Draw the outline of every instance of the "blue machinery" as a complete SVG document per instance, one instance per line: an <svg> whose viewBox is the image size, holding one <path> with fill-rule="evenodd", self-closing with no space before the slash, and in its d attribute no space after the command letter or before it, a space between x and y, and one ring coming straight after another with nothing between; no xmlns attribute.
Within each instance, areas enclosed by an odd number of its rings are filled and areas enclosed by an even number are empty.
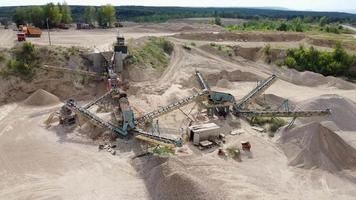
<svg viewBox="0 0 356 200"><path fill-rule="evenodd" d="M324 110L290 111L289 107L283 111L275 110L267 110L262 111L256 110L248 110L247 107L250 102L269 88L277 78L275 74L265 80L261 81L253 90L237 102L231 94L220 92L212 91L200 72L196 70L196 77L202 89L202 91L158 109L147 113L140 117L135 118L125 93L120 92L117 84L112 81L110 91L92 102L81 108L74 100L68 100L65 106L74 112L83 116L98 126L108 129L120 137L125 137L131 134L135 134L144 137L146 141L157 141L160 143L178 146L182 145L182 139L174 139L144 131L138 127L143 127L154 119L178 109L195 101L199 102L206 107L208 114L212 115L225 116L231 113L238 117L255 117L259 116L264 117L293 117L293 121L298 117L322 116L331 114L329 109ZM88 110L90 107L100 102L106 98L112 98L119 106L123 120L116 125L106 122L93 113ZM110 72L109 79L116 77L111 66L109 68Z"/></svg>

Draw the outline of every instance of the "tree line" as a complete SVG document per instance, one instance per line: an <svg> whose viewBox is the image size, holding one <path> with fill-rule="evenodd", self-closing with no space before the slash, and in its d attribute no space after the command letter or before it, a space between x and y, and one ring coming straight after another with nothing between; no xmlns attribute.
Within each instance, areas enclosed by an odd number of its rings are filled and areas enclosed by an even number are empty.
<svg viewBox="0 0 356 200"><path fill-rule="evenodd" d="M73 22L72 14L72 10L70 6L65 2L61 4L57 3L58 4L51 3L41 6L17 7L13 15L13 20L18 26L20 25L31 24L37 27L43 28L47 28L47 23L50 28L59 27L63 27L63 25L69 24ZM116 20L116 10L114 6L108 4L98 7L86 7L84 12L83 17L86 23L94 25L97 21L98 26L103 27L111 27Z"/></svg>
<svg viewBox="0 0 356 200"><path fill-rule="evenodd" d="M286 20L288 19L275 19L251 20L247 22L243 23L239 25L230 25L225 28L231 31L236 30L245 30L249 31L254 30L281 31L305 32L308 31L319 31L338 34L343 33L347 34L348 33L353 33L352 31L343 28L340 24L340 22L336 22L328 17L322 16L324 17L299 17L292 19Z"/></svg>
<svg viewBox="0 0 356 200"><path fill-rule="evenodd" d="M289 67L297 69L299 71L303 71L307 70L322 74L326 76L332 75L333 76L344 76L356 78L354 74L350 74L350 68L356 65L356 56L351 54L347 53L340 43L337 43L334 48L332 52L325 51L321 51L316 49L312 46L308 48L301 46L298 48L290 49L288 50L286 59L284 60L284 64Z"/></svg>
<svg viewBox="0 0 356 200"><path fill-rule="evenodd" d="M47 26L47 20L48 24L51 28L53 27L57 27L61 24L68 24L72 22L71 9L65 1L63 4L57 3L59 4L50 3L43 6L39 6L21 7L16 8L15 12L13 16L13 21L18 25L24 25L30 23L38 27L43 28Z"/></svg>

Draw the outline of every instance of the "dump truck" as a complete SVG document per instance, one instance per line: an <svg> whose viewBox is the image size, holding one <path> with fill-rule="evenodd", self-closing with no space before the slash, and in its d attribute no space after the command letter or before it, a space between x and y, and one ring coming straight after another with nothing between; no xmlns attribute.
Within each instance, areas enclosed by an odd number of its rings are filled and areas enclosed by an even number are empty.
<svg viewBox="0 0 356 200"><path fill-rule="evenodd" d="M41 29L37 28L38 27L29 26L26 26L22 27L22 32L24 32L27 38L28 37L41 37L42 33Z"/></svg>
<svg viewBox="0 0 356 200"><path fill-rule="evenodd" d="M17 39L19 42L24 41L26 41L26 38L25 33L21 32L20 32L18 33L17 34Z"/></svg>

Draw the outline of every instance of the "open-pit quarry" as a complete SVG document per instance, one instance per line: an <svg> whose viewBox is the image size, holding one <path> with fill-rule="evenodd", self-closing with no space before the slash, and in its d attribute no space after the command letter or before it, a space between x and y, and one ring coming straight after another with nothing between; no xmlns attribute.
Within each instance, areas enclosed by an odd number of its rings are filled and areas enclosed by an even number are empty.
<svg viewBox="0 0 356 200"><path fill-rule="evenodd" d="M315 45L304 34L270 33L236 34L224 31L218 26L206 24L193 24L189 21L158 24L131 24L119 29L120 36L124 36L129 49L128 61L133 47L143 46L149 41L163 38L173 45L172 50L164 55L168 60L166 66L156 67L155 63L123 62L117 85L112 83L111 68L101 73L94 71L88 55L102 51L111 51L118 35L116 30L70 30L52 31L52 46L48 46L46 37L28 39L40 50L41 65L31 81L24 81L15 76L0 77L0 199L125 199L129 200L146 199L160 200L293 199L356 199L356 84L336 77L327 77L311 72L302 72L264 62L265 58L258 51L267 43L273 46L296 47L300 44ZM220 128L218 134L224 137L223 142L204 148L202 144L195 145L186 134L189 125L214 123ZM273 133L264 125L250 125L250 118L256 117L257 113L262 116L280 116L286 123ZM64 106L76 114L75 123L64 124L60 113ZM0 42L2 50L9 56L15 43L12 39ZM120 91L101 103L90 104L114 88ZM168 146L171 153L165 154L154 152L159 145ZM219 44L231 46L232 51L227 53L214 47ZM0 38L9 37L9 30L0 30ZM91 114L110 125L102 125L98 119L90 119ZM126 116L124 111L132 111L134 117ZM250 148L245 149L240 144L249 142ZM195 94L208 98L201 101ZM321 45L315 48L326 49L330 47ZM276 52L274 57L283 56L281 52ZM253 94L257 91L259 95L252 99ZM234 100L222 101L229 96ZM147 115L157 109L159 113ZM179 138L182 144L173 143ZM216 100L224 103L210 104ZM110 66L115 58L108 61ZM126 129L128 136L123 137ZM120 127L127 122L127 126Z"/></svg>

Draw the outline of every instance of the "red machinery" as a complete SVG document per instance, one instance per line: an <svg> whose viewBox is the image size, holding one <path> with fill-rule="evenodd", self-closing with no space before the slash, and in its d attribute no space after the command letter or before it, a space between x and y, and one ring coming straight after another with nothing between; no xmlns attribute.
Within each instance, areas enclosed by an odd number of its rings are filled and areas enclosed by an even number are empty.
<svg viewBox="0 0 356 200"><path fill-rule="evenodd" d="M21 32L19 33L17 33L17 39L19 42L24 41L26 41L26 37L25 33Z"/></svg>

